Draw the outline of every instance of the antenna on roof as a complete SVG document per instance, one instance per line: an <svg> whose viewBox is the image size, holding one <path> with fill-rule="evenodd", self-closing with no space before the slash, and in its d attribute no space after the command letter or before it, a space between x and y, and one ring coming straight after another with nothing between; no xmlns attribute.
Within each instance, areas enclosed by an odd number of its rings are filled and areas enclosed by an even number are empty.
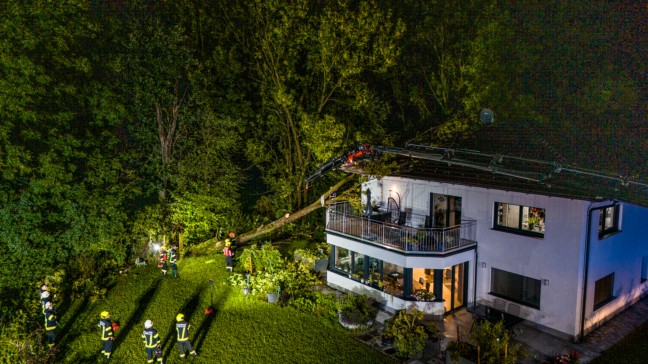
<svg viewBox="0 0 648 364"><path fill-rule="evenodd" d="M494 114L492 110L488 109L482 109L480 112L480 118L481 122L485 125L488 125L494 122Z"/></svg>

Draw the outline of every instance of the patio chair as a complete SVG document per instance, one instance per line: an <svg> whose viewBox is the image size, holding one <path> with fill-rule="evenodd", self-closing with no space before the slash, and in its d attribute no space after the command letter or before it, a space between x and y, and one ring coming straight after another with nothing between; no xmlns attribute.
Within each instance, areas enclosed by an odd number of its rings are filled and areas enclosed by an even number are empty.
<svg viewBox="0 0 648 364"><path fill-rule="evenodd" d="M507 309L507 313L508 313L515 316L520 317L520 305L511 303L509 303Z"/></svg>
<svg viewBox="0 0 648 364"><path fill-rule="evenodd" d="M498 298L495 298L493 304L493 308L500 311L505 311L506 301L503 300Z"/></svg>

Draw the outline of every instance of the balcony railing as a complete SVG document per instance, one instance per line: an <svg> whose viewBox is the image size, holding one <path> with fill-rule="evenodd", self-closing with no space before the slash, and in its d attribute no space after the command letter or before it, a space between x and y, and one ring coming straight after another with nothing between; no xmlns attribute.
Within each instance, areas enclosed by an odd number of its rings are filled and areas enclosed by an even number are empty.
<svg viewBox="0 0 648 364"><path fill-rule="evenodd" d="M326 229L334 231L402 251L418 253L425 252L446 252L476 244L476 221L471 219L463 218L461 224L446 228L425 228L426 216L412 215L406 218L402 225L391 223L389 213L383 212L370 217L355 214L351 205L343 202L330 205L327 211Z"/></svg>

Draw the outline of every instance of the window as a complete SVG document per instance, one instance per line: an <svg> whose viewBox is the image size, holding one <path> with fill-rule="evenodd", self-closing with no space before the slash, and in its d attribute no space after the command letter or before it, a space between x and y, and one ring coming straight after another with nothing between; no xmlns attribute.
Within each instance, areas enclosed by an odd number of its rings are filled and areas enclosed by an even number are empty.
<svg viewBox="0 0 648 364"><path fill-rule="evenodd" d="M600 279L595 282L594 303L594 310L596 310L603 306L615 298L613 295L614 277L614 273Z"/></svg>
<svg viewBox="0 0 648 364"><path fill-rule="evenodd" d="M599 228L598 227L599 234L599 238L603 238L606 236L616 232L619 230L618 228L619 204L611 206L600 209Z"/></svg>
<svg viewBox="0 0 648 364"><path fill-rule="evenodd" d="M335 268L342 271L349 273L351 272L351 254L349 250L344 248L339 247L335 246Z"/></svg>
<svg viewBox="0 0 648 364"><path fill-rule="evenodd" d="M353 261L354 263L352 267L352 276L357 279L365 279L365 257L364 255L360 253L354 252L353 257Z"/></svg>
<svg viewBox="0 0 648 364"><path fill-rule="evenodd" d="M494 268L491 269L491 290L490 294L497 296L528 306L539 309L540 308L541 280L531 278Z"/></svg>
<svg viewBox="0 0 648 364"><path fill-rule="evenodd" d="M545 209L536 207L523 206L505 203L495 202L495 219L494 228L500 230L507 231L540 237L544 237L545 225Z"/></svg>
<svg viewBox="0 0 648 364"><path fill-rule="evenodd" d="M397 297L403 297L404 293L404 268L398 265L384 261L383 264L383 287L384 291L390 294Z"/></svg>

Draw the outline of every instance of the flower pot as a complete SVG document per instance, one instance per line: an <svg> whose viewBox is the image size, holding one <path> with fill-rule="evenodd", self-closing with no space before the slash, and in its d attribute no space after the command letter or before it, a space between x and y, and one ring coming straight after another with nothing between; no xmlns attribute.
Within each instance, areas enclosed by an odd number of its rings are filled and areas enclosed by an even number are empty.
<svg viewBox="0 0 648 364"><path fill-rule="evenodd" d="M278 299L278 294L276 293L267 293L267 299L269 303L276 303Z"/></svg>

